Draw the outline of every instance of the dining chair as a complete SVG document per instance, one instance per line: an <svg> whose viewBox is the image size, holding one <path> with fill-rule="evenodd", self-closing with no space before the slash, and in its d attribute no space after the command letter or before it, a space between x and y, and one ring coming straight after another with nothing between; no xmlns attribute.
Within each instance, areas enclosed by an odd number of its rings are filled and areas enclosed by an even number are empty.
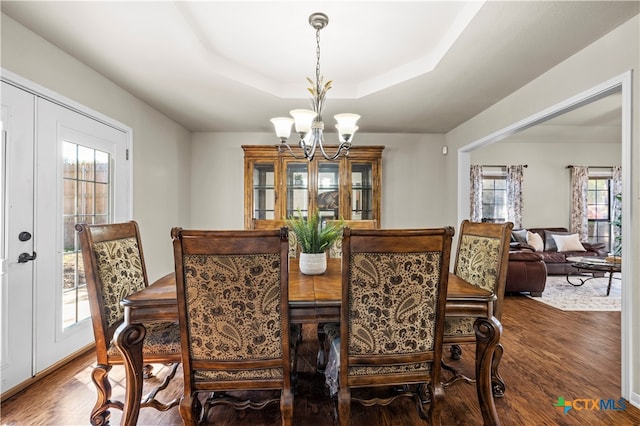
<svg viewBox="0 0 640 426"><path fill-rule="evenodd" d="M350 425L351 403L388 405L400 397L414 398L420 416L435 425L440 424L443 391L440 376L448 270L453 232L453 227L435 229L405 230L360 230L345 228L342 249L342 289L339 337L340 344L337 400L339 425ZM375 388L373 395L360 388Z"/></svg>
<svg viewBox="0 0 640 426"><path fill-rule="evenodd" d="M293 397L291 376L288 294L288 230L201 231L172 228L171 235L173 240L179 321L181 332L182 360L184 375L184 395L180 403L180 412L185 426L200 423L212 407L221 404L232 406L237 410L258 409L279 401L282 425L291 425L293 416ZM275 390L260 400L243 399L231 392L240 390ZM203 404L197 394L212 393ZM249 393L249 396L260 397L260 393Z"/></svg>
<svg viewBox="0 0 640 426"><path fill-rule="evenodd" d="M512 222L500 223L482 223L465 220L461 222L453 274L476 286L493 292L496 296L493 309L495 318L501 319L505 289L511 233L513 226ZM476 338L474 327L475 317L445 317L444 344L449 346L452 360L460 359L461 353L460 344L475 344ZM498 372L498 368L503 352L503 346L498 344L493 355L492 366L492 389L495 397L504 396L505 384ZM443 368L452 373L452 377L444 382L445 389L460 380L470 383L474 383L475 379L471 379L443 360Z"/></svg>
<svg viewBox="0 0 640 426"><path fill-rule="evenodd" d="M85 273L96 348L97 363L92 372L91 376L97 390L97 400L90 414L91 425L100 425L109 424L110 408L123 409L125 403L112 399L112 389L108 375L113 365L124 365L124 360L119 350L114 345L113 338L117 327L124 321L124 310L120 303L121 299L148 286L148 280L139 229L137 222L132 221L124 223L93 225L82 223L75 226L78 233ZM143 345L144 378L151 377L151 363L173 364L162 382L148 394L140 408L151 407L164 411L178 405L179 397L165 404L156 399L157 392L165 389L175 374L181 359L179 328L177 322L153 322L145 324L146 332Z"/></svg>
<svg viewBox="0 0 640 426"><path fill-rule="evenodd" d="M287 221L285 220L256 219L253 219L253 229L260 230L275 230L287 226ZM299 257L300 249L299 251L297 236L293 231L289 230L288 234L289 248L289 258L295 258Z"/></svg>

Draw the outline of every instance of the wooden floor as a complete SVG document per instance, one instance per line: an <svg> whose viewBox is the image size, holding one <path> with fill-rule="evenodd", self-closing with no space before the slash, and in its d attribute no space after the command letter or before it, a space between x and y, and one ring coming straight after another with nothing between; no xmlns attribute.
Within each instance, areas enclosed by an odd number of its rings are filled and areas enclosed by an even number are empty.
<svg viewBox="0 0 640 426"><path fill-rule="evenodd" d="M620 312L563 312L522 296L506 296L503 318L504 332L502 341L505 351L500 371L507 385L506 397L496 400L498 414L503 425L640 425L640 410L627 403L625 410L609 410L573 409L566 413L554 406L560 396L571 402L579 399L598 400L615 400L618 409L620 396ZM3 403L1 409L0 425L86 425L95 399L95 390L89 376L95 360L93 353L75 361ZM314 370L316 345L314 328L305 327L299 367L301 374L299 392L295 400L294 425L333 425L333 405L324 388L322 376ZM446 392L447 399L443 414L443 425L478 425L482 423L474 386L460 383ZM409 400L386 407L363 408L355 404L352 409L353 425L402 425L423 424ZM210 424L227 425L266 425L279 424L279 412L276 405L262 411L238 413L226 408L216 408L210 415ZM182 425L177 408L165 413L145 408L139 418L139 425ZM456 362L464 371L473 372L473 346L463 348L463 360ZM122 396L124 382L122 368L113 367L114 395ZM179 378L168 394L175 395L182 391ZM111 424L119 425L120 413L112 409Z"/></svg>

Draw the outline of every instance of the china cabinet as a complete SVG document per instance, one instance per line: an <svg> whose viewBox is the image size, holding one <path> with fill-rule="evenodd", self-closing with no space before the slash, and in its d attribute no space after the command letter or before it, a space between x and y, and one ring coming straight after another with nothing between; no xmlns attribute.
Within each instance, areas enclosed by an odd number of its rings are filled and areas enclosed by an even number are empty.
<svg viewBox="0 0 640 426"><path fill-rule="evenodd" d="M291 216L296 215L299 209L304 216L317 208L323 221L341 219L351 223L356 227L380 228L382 153L384 146L352 146L347 157L342 157L335 161L296 159L287 151L280 152L277 145L243 145L245 174L244 189L245 187L244 223L246 229L263 228L268 227L269 221L273 221L274 225Z"/></svg>

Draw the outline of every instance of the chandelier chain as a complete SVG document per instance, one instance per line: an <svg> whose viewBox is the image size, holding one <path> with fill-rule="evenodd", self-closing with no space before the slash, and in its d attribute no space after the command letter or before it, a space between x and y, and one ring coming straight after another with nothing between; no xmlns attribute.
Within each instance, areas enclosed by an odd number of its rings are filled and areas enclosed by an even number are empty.
<svg viewBox="0 0 640 426"><path fill-rule="evenodd" d="M316 41L317 45L316 52L317 61L316 66L316 90L319 95L321 89L320 84L320 28L319 28L317 29L316 30Z"/></svg>

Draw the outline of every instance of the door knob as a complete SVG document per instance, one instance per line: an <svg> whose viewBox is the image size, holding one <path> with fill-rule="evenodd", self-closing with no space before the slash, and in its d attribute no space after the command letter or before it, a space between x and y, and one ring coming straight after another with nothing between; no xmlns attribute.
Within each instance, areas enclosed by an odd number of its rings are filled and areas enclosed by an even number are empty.
<svg viewBox="0 0 640 426"><path fill-rule="evenodd" d="M18 263L28 263L26 262L35 260L37 255L36 252L32 252L34 253L31 255L27 253L21 253L18 258Z"/></svg>

